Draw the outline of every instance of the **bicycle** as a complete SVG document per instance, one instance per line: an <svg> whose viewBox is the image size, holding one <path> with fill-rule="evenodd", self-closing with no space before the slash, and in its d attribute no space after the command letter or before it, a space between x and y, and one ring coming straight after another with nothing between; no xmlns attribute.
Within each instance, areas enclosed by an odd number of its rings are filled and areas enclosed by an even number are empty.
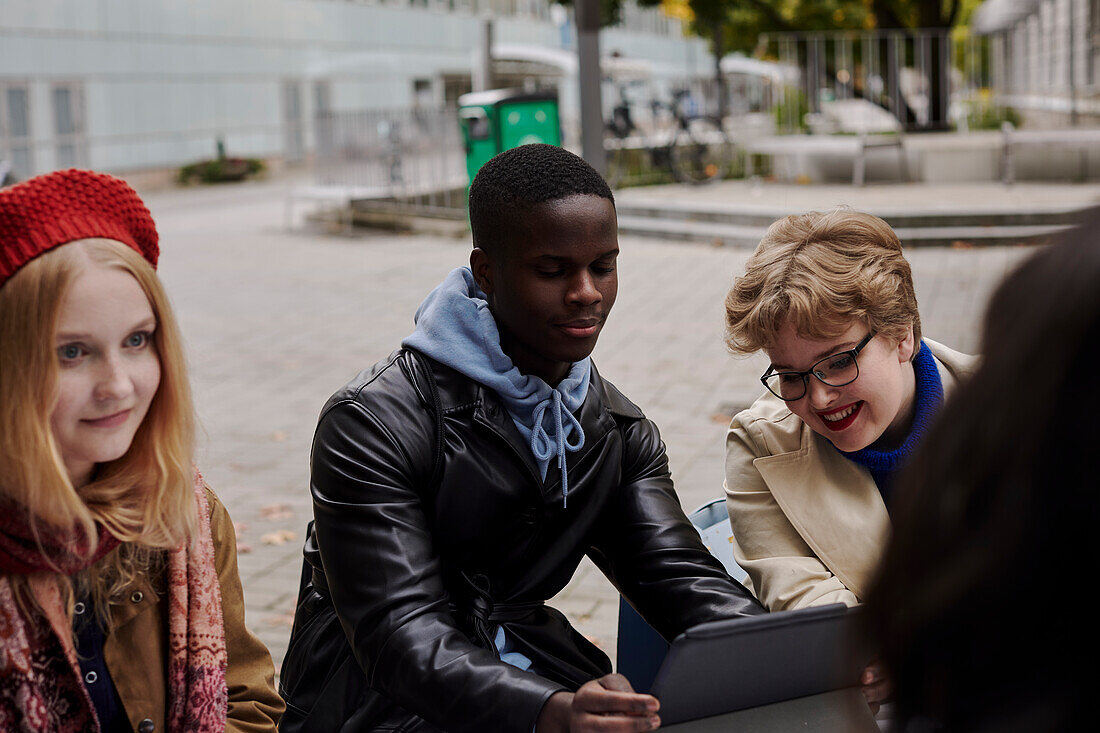
<svg viewBox="0 0 1100 733"><path fill-rule="evenodd" d="M691 113L688 109L691 99L688 90L675 91L671 102L650 101L652 129L644 135L634 120L624 87L620 87L620 100L613 109L611 119L606 123L605 146L607 153L608 183L614 187L628 177L637 178L639 173L649 168L669 172L675 180L693 184L703 184L721 180L732 168L733 156L730 142L717 118Z"/></svg>

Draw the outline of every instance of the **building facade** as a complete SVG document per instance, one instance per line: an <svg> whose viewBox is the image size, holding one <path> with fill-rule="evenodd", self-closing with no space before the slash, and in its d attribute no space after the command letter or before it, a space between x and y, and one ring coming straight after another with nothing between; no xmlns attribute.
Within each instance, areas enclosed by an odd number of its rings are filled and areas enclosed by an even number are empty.
<svg viewBox="0 0 1100 733"><path fill-rule="evenodd" d="M978 10L971 24L973 32L988 38L992 88L1001 102L1019 110L1029 117L1052 121L1059 119L1085 117L1100 121L1100 0L987 0Z"/></svg>
<svg viewBox="0 0 1100 733"><path fill-rule="evenodd" d="M314 121L327 112L440 107L468 90L489 19L496 66L502 83L557 86L567 135L578 117L575 67L567 58L576 51L571 11L542 0L87 0L5 0L0 5L0 156L22 177L57 168L77 166L120 172L167 168L214 155L219 140L229 155L254 156L291 162L306 159L315 145ZM707 75L710 62L705 42L686 36L680 23L658 11L627 7L623 25L601 32L601 49L619 59L634 59L661 87Z"/></svg>

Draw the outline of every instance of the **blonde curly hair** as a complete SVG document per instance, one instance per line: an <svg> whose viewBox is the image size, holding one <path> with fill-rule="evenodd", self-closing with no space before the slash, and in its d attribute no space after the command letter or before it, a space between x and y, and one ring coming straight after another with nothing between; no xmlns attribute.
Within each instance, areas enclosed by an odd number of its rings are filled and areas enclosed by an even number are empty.
<svg viewBox="0 0 1100 733"><path fill-rule="evenodd" d="M873 332L900 341L911 326L916 343L921 339L920 320L910 266L903 255L901 243L889 224L876 216L844 208L789 216L772 223L747 263L745 274L736 279L726 298L726 344L733 353L746 354L769 349L786 323L791 322L799 335L814 339L835 338L857 320L864 320Z"/></svg>

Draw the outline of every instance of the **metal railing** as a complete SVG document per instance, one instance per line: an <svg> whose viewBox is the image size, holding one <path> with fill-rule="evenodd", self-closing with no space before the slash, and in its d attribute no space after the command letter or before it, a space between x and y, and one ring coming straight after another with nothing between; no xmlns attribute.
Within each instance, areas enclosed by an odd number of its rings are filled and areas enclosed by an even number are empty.
<svg viewBox="0 0 1100 733"><path fill-rule="evenodd" d="M777 93L774 114L780 132L868 132L944 130L955 128L968 129L977 103L992 105L987 93L993 79L987 42L967 36L955 36L947 29L890 30L763 34L761 38L765 53L785 66L797 69L800 77L798 85L788 85Z"/></svg>
<svg viewBox="0 0 1100 733"><path fill-rule="evenodd" d="M314 177L317 185L356 190L357 207L409 208L421 213L449 213L465 209L464 190L467 180L463 144L455 108L445 107L324 113L315 119L316 145L314 160Z"/></svg>

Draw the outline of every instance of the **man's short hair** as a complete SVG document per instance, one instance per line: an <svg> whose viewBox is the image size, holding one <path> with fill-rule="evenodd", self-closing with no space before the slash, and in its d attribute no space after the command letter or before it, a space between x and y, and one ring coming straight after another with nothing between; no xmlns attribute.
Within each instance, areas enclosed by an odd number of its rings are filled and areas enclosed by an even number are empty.
<svg viewBox="0 0 1100 733"><path fill-rule="evenodd" d="M595 195L615 203L611 190L599 173L580 157L562 148L546 144L528 144L502 152L485 163L473 180L469 192L469 211L474 246L492 254L500 251L510 233L516 232L522 216L534 206L574 195Z"/></svg>
<svg viewBox="0 0 1100 733"><path fill-rule="evenodd" d="M791 321L797 333L811 339L834 338L848 328L853 320L865 320L874 332L900 341L911 325L917 343L922 335L910 265L904 258L899 238L884 220L869 214L842 208L831 211L789 216L772 223L746 265L746 273L736 280L726 299L726 343L733 353L751 353L771 347L786 322Z"/></svg>

